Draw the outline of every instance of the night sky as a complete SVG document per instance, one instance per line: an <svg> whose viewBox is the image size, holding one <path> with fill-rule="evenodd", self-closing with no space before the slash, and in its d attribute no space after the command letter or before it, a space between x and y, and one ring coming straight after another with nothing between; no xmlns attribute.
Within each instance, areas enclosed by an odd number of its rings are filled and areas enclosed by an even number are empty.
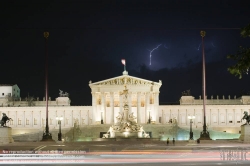
<svg viewBox="0 0 250 166"><path fill-rule="evenodd" d="M17 84L21 90L21 97L31 96L43 98L45 89L45 79L44 75L45 69L45 40L43 36L43 31L49 31L48 49L49 57L49 95L53 100L57 97L60 89L69 93L73 105L91 105L91 91L88 85L89 81L95 82L122 75L123 69L121 59L125 58L129 75L155 81L162 80L163 85L160 90L160 104L169 104L180 101L181 92L191 89L191 94L197 98L202 94L202 56L200 31L205 29L206 35L204 39L205 48L207 79L207 94L209 99L211 95L216 95L228 97L228 95L240 97L250 91L249 85L250 77L245 74L241 80L231 74L226 70L234 62L227 59L226 55L236 53L239 46L250 46L250 38L241 38L239 29L250 23L250 1L242 0L162 0L112 0L52 1L12 1L0 1L0 24L1 34L0 41L1 71L0 84ZM150 52L159 45L159 47L153 51L150 65Z"/></svg>

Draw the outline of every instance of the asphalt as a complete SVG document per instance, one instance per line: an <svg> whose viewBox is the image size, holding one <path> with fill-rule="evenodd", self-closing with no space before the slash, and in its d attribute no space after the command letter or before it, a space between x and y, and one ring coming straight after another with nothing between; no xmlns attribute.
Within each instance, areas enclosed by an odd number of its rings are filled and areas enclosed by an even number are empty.
<svg viewBox="0 0 250 166"><path fill-rule="evenodd" d="M23 166L30 165L66 165L134 165L230 165L234 164L241 165L249 165L250 157L250 144L236 140L219 140L215 141L209 140L201 140L200 145L195 142L183 141L176 141L174 145L171 141L167 146L166 141L149 141L151 140L137 141L123 140L121 141L100 141L78 142L22 142L16 142L4 145L0 145L0 152L4 160L0 160L0 164L4 163L4 165L15 165L17 161L16 160L12 160L11 155L4 159L4 154L19 154L17 155L24 154L37 152L40 153L45 153L51 155L57 154L63 152L66 157L71 153L76 156L80 156L85 158L75 160L71 162L65 157L63 161L69 161L67 164L59 163L59 158L50 161L50 158L44 158L38 157L40 162L35 164L33 163L28 163L23 160L20 160ZM49 161L52 163L42 163L42 161ZM36 158L31 158L34 160L28 160L34 162ZM244 160L241 159L245 156Z"/></svg>

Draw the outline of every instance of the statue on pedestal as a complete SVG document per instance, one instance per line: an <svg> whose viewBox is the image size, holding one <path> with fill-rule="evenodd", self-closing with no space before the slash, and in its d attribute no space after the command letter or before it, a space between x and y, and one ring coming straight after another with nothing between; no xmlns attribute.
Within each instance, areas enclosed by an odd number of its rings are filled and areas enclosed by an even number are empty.
<svg viewBox="0 0 250 166"><path fill-rule="evenodd" d="M247 111L244 111L243 115L244 113L244 115L241 120L241 121L245 119L246 121L247 122L243 125L247 125L248 124L249 126L250 120L250 116L249 116Z"/></svg>
<svg viewBox="0 0 250 166"><path fill-rule="evenodd" d="M7 127L6 124L8 122L11 120L12 120L12 119L8 117L5 113L1 113L3 114L1 121L0 120L1 127Z"/></svg>
<svg viewBox="0 0 250 166"><path fill-rule="evenodd" d="M106 134L103 135L103 138L116 138L116 134L117 134L117 138L121 136L125 138L131 137L146 138L150 138L149 134L146 133L143 129L141 125L137 124L136 119L137 119L136 116L134 116L133 112L130 112L128 102L128 90L125 84L125 89L119 94L122 95L124 97L123 100L123 111L119 112L118 116L116 117L117 121L115 125L111 126Z"/></svg>
<svg viewBox="0 0 250 166"><path fill-rule="evenodd" d="M65 92L64 94L63 91L59 89L59 96L62 97L69 97L69 93Z"/></svg>

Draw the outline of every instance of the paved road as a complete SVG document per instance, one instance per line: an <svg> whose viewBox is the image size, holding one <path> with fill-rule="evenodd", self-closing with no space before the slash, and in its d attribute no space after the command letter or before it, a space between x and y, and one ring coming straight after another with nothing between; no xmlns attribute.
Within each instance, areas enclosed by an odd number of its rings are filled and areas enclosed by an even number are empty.
<svg viewBox="0 0 250 166"><path fill-rule="evenodd" d="M167 146L163 141L150 141L146 142L132 141L107 141L103 142L99 141L100 142L86 142L66 143L44 142L17 142L6 145L0 145L1 159L1 164L18 164L23 163L23 166L30 165L38 162L42 165L48 165L44 162L50 162L49 165L53 164L54 165L77 165L79 164L84 165L132 165L191 165L249 165L250 157L250 145L235 141L205 141L200 144L177 141L175 145L171 144ZM36 154L26 154L34 152Z"/></svg>

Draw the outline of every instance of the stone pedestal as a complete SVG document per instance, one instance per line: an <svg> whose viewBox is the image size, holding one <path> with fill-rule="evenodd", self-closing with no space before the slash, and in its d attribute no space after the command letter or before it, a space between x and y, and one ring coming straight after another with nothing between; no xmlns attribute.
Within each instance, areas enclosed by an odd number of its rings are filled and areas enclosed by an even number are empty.
<svg viewBox="0 0 250 166"><path fill-rule="evenodd" d="M67 97L60 97L56 98L56 101L57 105L64 106L70 106L70 102L71 102L69 98Z"/></svg>
<svg viewBox="0 0 250 166"><path fill-rule="evenodd" d="M197 142L194 140L188 140L189 143L195 144Z"/></svg>
<svg viewBox="0 0 250 166"><path fill-rule="evenodd" d="M14 141L12 137L12 128L8 127L0 127L0 144L4 144L13 143Z"/></svg>
<svg viewBox="0 0 250 166"><path fill-rule="evenodd" d="M242 125L241 128L241 134L239 139L244 142L250 142L250 125Z"/></svg>
<svg viewBox="0 0 250 166"><path fill-rule="evenodd" d="M143 135L142 131L139 131L138 134L138 138L142 138L143 136Z"/></svg>

